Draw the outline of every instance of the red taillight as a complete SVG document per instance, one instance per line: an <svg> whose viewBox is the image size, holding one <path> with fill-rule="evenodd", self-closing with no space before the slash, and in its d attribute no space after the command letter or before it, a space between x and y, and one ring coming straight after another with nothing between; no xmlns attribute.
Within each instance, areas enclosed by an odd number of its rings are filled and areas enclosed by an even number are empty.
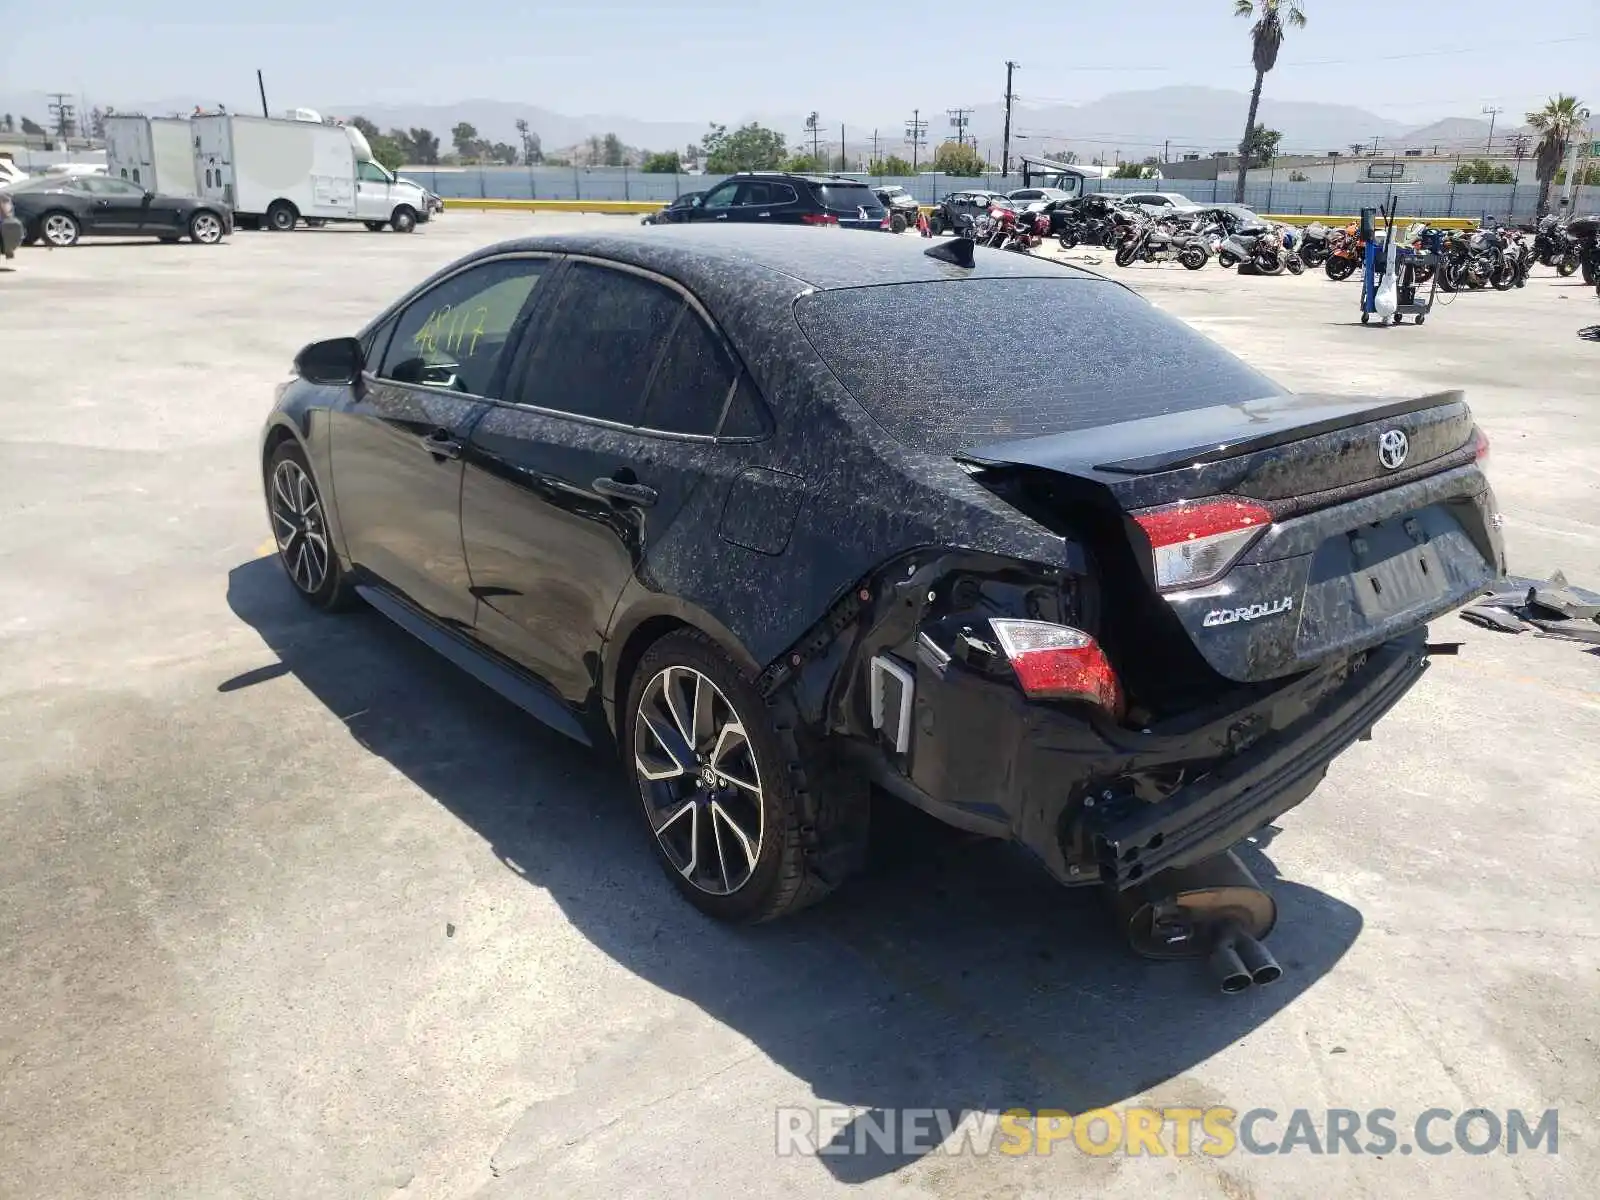
<svg viewBox="0 0 1600 1200"><path fill-rule="evenodd" d="M1122 711L1121 686L1104 651L1092 636L1072 627L1031 620L992 618L989 622L999 644L1009 660L1026 695L1035 699L1081 700L1096 704L1117 715Z"/></svg>
<svg viewBox="0 0 1600 1200"><path fill-rule="evenodd" d="M801 215L801 222L806 225L817 226L837 226L839 222L838 217L830 213L807 213Z"/></svg>
<svg viewBox="0 0 1600 1200"><path fill-rule="evenodd" d="M1490 453L1490 443L1486 435L1481 429L1474 427L1474 449L1476 462L1482 464L1486 462Z"/></svg>
<svg viewBox="0 0 1600 1200"><path fill-rule="evenodd" d="M1130 514L1151 541L1155 581L1160 590L1199 586L1220 577L1273 520L1270 511L1258 503L1233 496L1182 502L1166 507Z"/></svg>

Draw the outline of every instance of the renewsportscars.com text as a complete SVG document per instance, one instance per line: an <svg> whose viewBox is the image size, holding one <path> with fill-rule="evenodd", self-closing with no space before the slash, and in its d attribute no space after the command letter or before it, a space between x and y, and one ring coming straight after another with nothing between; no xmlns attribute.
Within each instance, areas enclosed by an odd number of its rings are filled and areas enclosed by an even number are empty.
<svg viewBox="0 0 1600 1200"><path fill-rule="evenodd" d="M1134 1107L1093 1110L1075 1115L1055 1109L1014 1109L997 1113L928 1108L858 1110L842 1106L785 1107L775 1111L775 1148L778 1155L942 1154L951 1156L1083 1154L1097 1156L1162 1157L1252 1155L1410 1155L1558 1153L1559 1110L1542 1111L1430 1108L1407 1118L1390 1109L1294 1110L1168 1107Z"/></svg>

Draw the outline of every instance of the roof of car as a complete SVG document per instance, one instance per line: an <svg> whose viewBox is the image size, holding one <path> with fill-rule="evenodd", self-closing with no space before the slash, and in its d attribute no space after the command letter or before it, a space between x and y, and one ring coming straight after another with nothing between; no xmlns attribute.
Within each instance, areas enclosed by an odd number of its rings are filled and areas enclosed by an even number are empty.
<svg viewBox="0 0 1600 1200"><path fill-rule="evenodd" d="M979 251L974 268L962 268L927 256L927 240L858 231L835 231L788 226L680 224L657 227L633 226L606 233L541 235L486 248L480 255L520 250L537 250L593 255L659 271L697 290L717 291L760 276L775 284L787 279L789 292L969 278L1035 277L1099 279L1094 273L1064 263L1011 253Z"/></svg>

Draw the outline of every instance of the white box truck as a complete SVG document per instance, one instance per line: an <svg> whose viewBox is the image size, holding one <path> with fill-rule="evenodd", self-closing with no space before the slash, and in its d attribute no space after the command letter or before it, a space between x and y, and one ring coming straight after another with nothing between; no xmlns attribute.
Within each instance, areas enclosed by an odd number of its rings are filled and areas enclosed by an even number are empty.
<svg viewBox="0 0 1600 1200"><path fill-rule="evenodd" d="M239 225L279 231L293 230L299 222L360 221L373 231L387 227L407 234L429 217L425 191L418 185L400 180L374 160L364 137L352 126L336 126L315 121L220 114L193 117L200 196L231 205Z"/></svg>
<svg viewBox="0 0 1600 1200"><path fill-rule="evenodd" d="M198 198L195 150L189 120L181 118L159 118L119 114L105 117L107 174L144 187L148 191L168 196Z"/></svg>

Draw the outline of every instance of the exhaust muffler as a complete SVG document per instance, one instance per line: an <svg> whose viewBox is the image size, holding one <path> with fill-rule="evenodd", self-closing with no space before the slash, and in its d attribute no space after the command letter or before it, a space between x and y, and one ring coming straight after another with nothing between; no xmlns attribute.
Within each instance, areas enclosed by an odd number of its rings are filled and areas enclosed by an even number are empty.
<svg viewBox="0 0 1600 1200"><path fill-rule="evenodd" d="M1282 969L1262 941L1272 930L1278 917L1276 903L1231 850L1195 865L1162 872L1141 884L1118 894L1115 899L1119 924L1134 951L1144 957L1161 960L1204 957L1223 992L1233 994L1253 986L1265 986L1281 978Z"/></svg>

